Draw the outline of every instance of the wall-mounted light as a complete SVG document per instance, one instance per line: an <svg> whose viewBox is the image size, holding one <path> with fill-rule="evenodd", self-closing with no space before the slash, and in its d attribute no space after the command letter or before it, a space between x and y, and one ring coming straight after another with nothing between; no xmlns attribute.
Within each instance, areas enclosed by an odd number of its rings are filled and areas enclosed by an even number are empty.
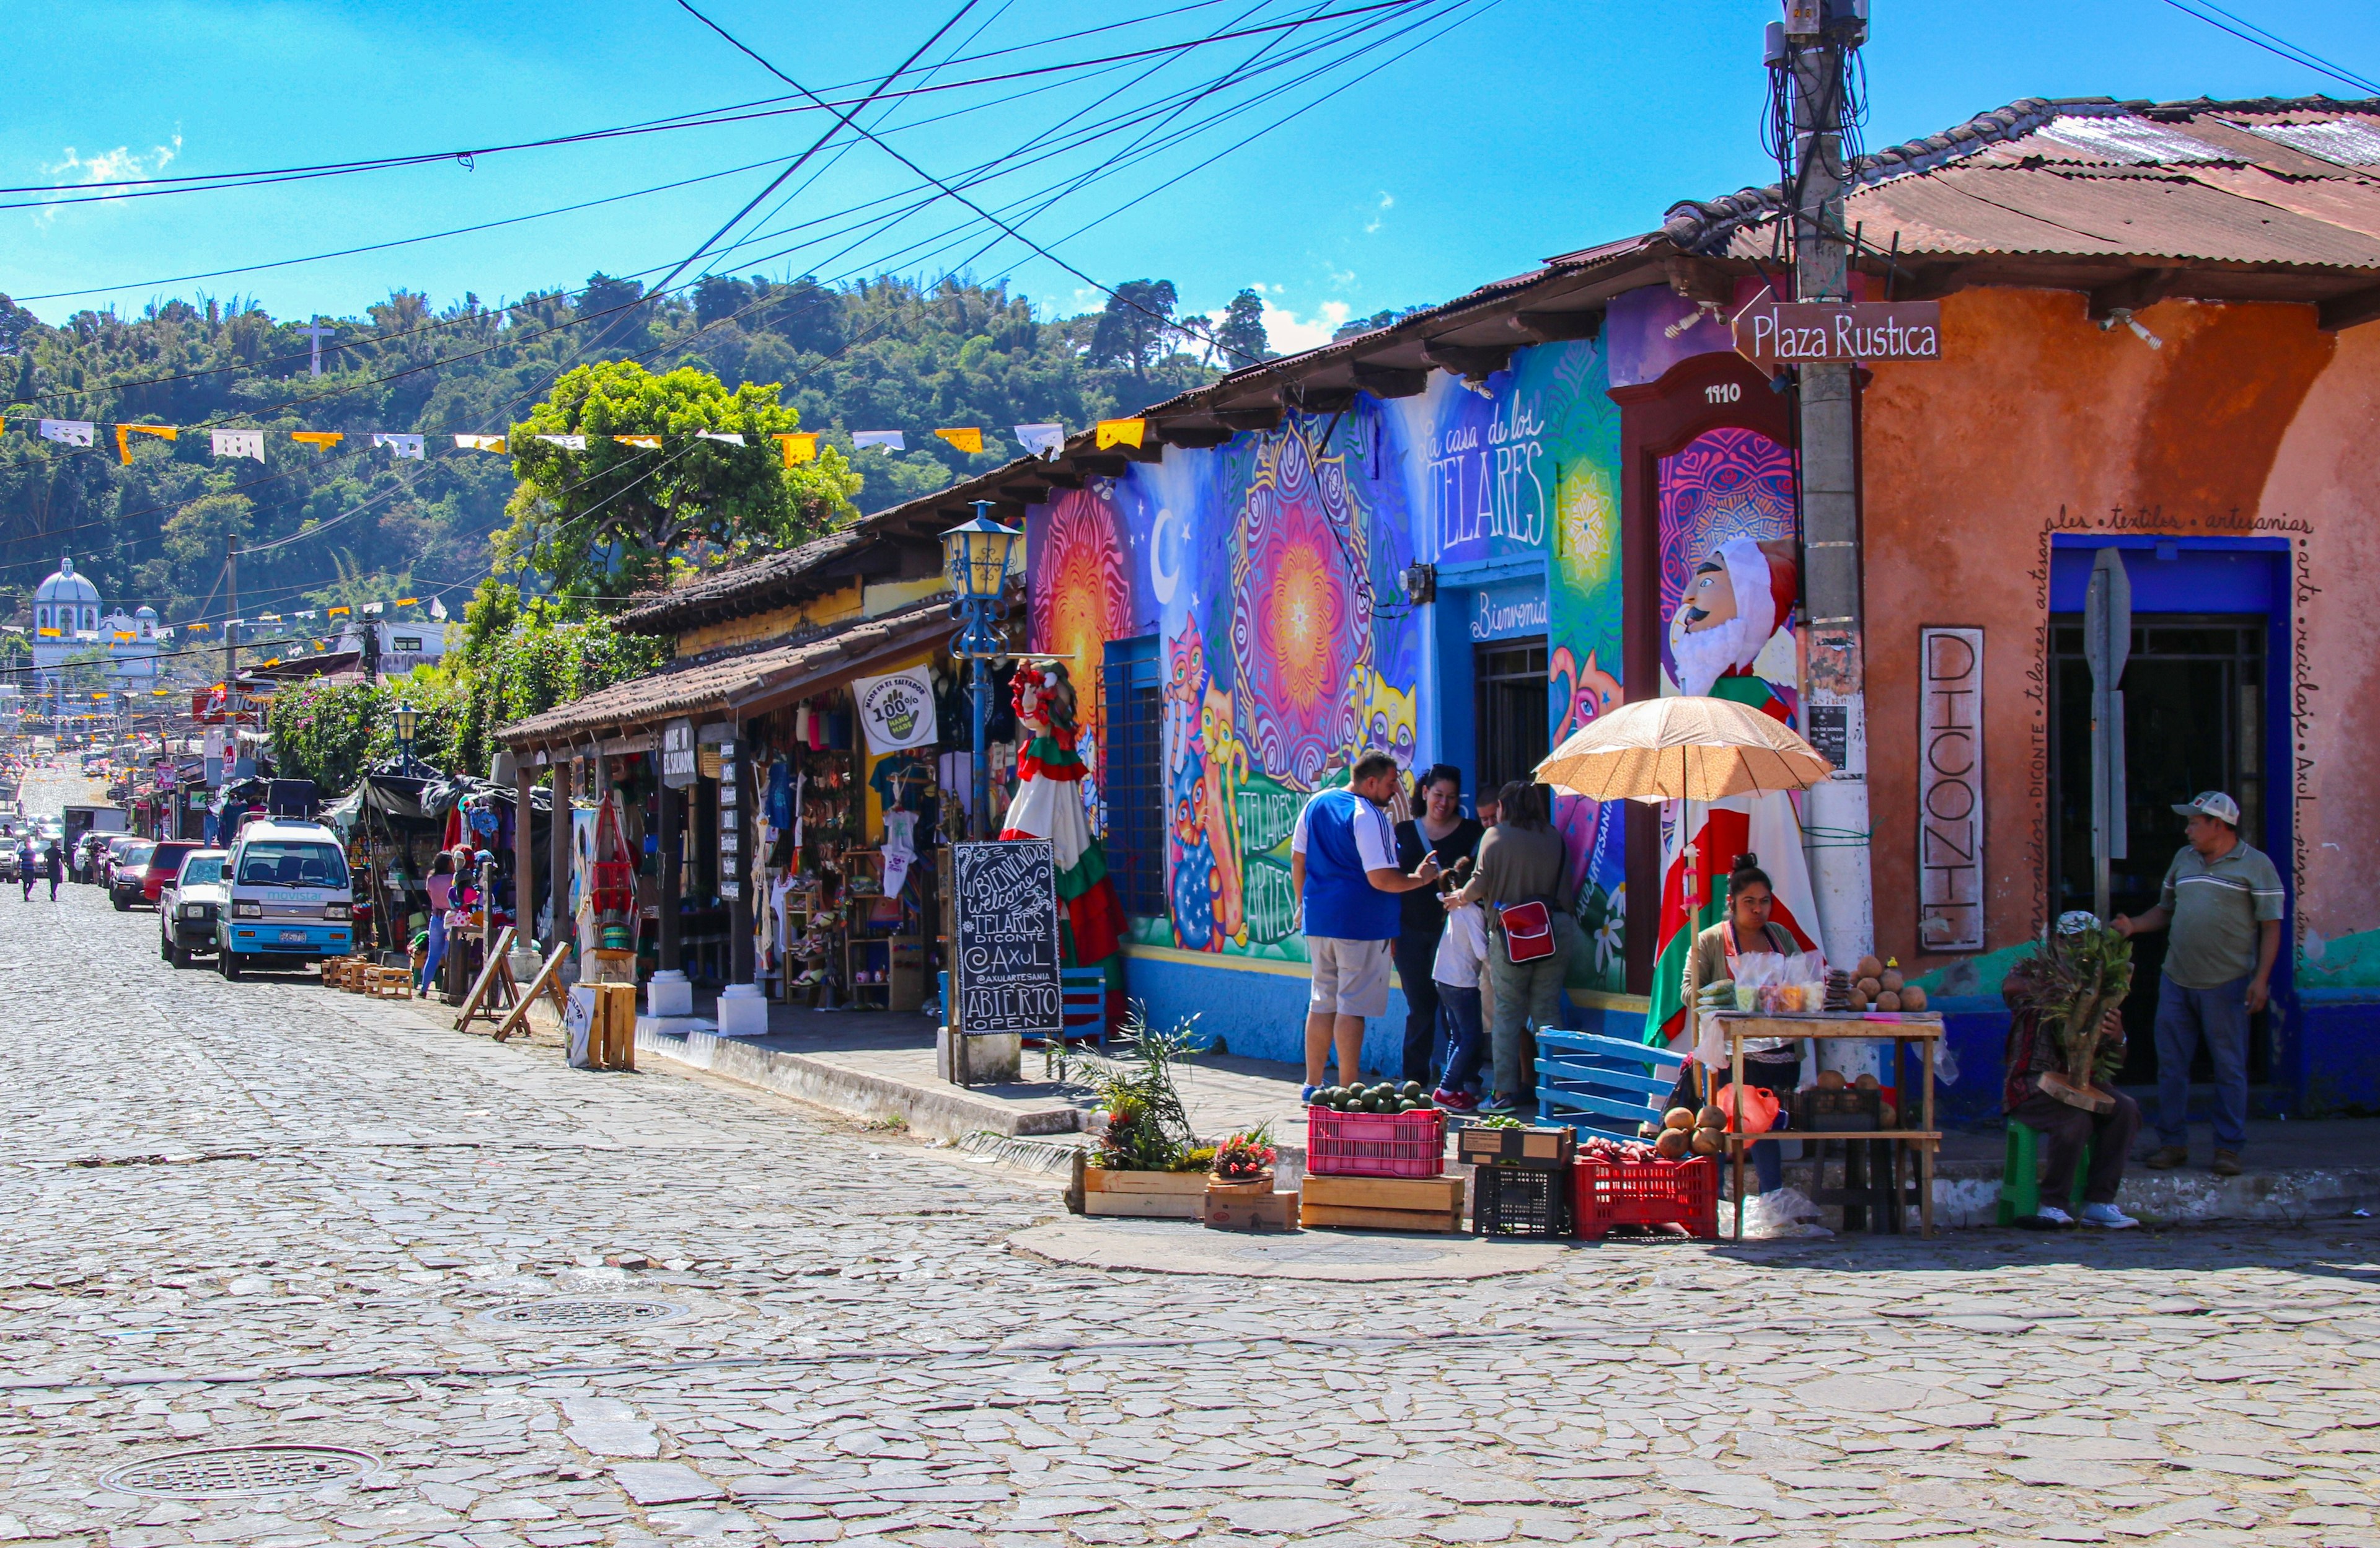
<svg viewBox="0 0 2380 1548"><path fill-rule="evenodd" d="M2111 330L2119 323L2127 327L2153 349L2161 349L2164 342L2138 320L2131 308L2112 308L2108 316L2100 321L2099 326L2103 332Z"/></svg>

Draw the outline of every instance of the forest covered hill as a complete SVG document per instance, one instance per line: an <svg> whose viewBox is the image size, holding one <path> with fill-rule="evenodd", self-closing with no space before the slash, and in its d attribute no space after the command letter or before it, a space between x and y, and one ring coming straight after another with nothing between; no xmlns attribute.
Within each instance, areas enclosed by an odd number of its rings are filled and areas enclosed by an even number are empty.
<svg viewBox="0 0 2380 1548"><path fill-rule="evenodd" d="M1188 330L1152 323L1174 307L1170 283L1132 281L1102 313L1049 319L1000 285L883 278L844 286L713 276L684 296L646 297L636 284L597 274L580 291L540 294L494 308L471 296L441 311L404 290L358 318L326 319L321 378L311 376L307 319L276 320L240 300L154 303L136 317L85 311L53 328L0 297L0 391L8 422L0 449L0 617L20 621L32 587L69 552L111 602L153 604L166 623L225 615L220 586L226 538L240 538L239 601L242 613L443 594L455 611L490 568L489 537L503 527L515 479L509 456L454 452L448 434L506 432L568 368L598 359L632 358L656 371L698 365L727 382L782 383L782 400L849 455L851 430L902 429L909 450L853 455L866 480L856 504L869 512L998 466L1017 454L1011 426L1061 421L1071 429L1156 402L1266 349L1257 297L1245 293L1217 320L1184 319ZM128 466L107 429L88 449L55 443L34 434L37 417L182 426L177 441L135 435ZM265 462L212 456L202 428L346 430L346 441L320 449L268 435ZM370 430L439 436L424 460L399 460L370 441ZM929 435L934 427L981 426L986 451L971 456Z"/></svg>

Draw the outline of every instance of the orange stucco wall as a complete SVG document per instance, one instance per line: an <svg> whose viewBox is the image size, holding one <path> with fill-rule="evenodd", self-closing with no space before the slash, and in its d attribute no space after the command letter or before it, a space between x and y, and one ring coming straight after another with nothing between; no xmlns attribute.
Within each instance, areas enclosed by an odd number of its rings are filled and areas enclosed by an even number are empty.
<svg viewBox="0 0 2380 1548"><path fill-rule="evenodd" d="M2291 535L2316 571L2379 576L2380 327L2325 335L2309 306L2166 302L2139 314L2163 347L2091 321L2080 293L1978 289L1945 300L1942 362L1878 367L1864 401L1863 426L1869 769L1878 949L1930 970L1951 959L1917 949L1915 843L1918 630L1925 625L1981 626L1985 632L1986 949L2014 946L2040 929L2046 906L2046 562L2053 529ZM2380 723L2380 674L2369 664L2380 625L2346 586L2315 596L2296 622L2321 701L2306 747L2318 762L2298 820L2305 826L2304 919L2324 928L2367 929L2380 923L2380 907L2363 903L2348 868L2374 854L2374 817L2350 792L2371 789ZM2287 798L2290 780L2277 768L2273 795Z"/></svg>

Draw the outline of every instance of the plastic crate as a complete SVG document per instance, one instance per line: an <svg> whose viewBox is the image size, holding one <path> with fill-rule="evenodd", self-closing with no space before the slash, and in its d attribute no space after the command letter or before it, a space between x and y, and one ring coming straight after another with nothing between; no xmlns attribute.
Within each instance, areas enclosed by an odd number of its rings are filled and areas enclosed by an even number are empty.
<svg viewBox="0 0 2380 1548"><path fill-rule="evenodd" d="M1313 1175L1374 1177L1437 1177L1444 1173L1445 1113L1434 1107L1402 1113L1342 1112L1326 1107L1309 1107L1305 1170Z"/></svg>
<svg viewBox="0 0 2380 1548"><path fill-rule="evenodd" d="M1473 1228L1477 1236L1536 1239L1559 1239L1571 1235L1571 1191L1564 1172L1534 1167L1482 1166L1475 1172L1472 1186Z"/></svg>
<svg viewBox="0 0 2380 1548"><path fill-rule="evenodd" d="M1682 1226L1691 1235L1711 1240L1717 1238L1719 1170L1716 1158L1610 1162L1582 1156L1574 1163L1572 1212L1576 1235L1584 1239L1600 1238L1615 1227L1631 1225Z"/></svg>

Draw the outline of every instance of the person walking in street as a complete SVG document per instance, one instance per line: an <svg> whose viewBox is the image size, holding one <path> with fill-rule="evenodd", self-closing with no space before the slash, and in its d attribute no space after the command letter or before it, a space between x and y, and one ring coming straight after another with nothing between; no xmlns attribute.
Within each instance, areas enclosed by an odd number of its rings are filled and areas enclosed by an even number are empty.
<svg viewBox="0 0 2380 1548"><path fill-rule="evenodd" d="M18 874L21 883L23 901L31 901L38 857L31 839L30 834L21 841L18 854Z"/></svg>
<svg viewBox="0 0 2380 1548"><path fill-rule="evenodd" d="M64 863L56 845L53 843L42 850L41 864L49 885L49 901L56 901L58 888L63 877Z"/></svg>
<svg viewBox="0 0 2380 1548"><path fill-rule="evenodd" d="M1489 1036L1494 1092L1476 1110L1491 1115L1512 1113L1527 1089L1523 1063L1523 1033L1553 1026L1568 971L1581 946L1567 879L1567 855L1561 838L1551 827L1549 791L1541 785L1517 780L1507 783L1498 796L1499 821L1481 840L1473 876L1460 890L1447 895L1447 908L1485 901L1490 907L1489 947L1483 976L1495 1002Z"/></svg>
<svg viewBox="0 0 2380 1548"><path fill-rule="evenodd" d="M1736 855L1728 880L1727 916L1697 935L1685 964L1682 1002L1698 1016L1700 991L1706 985L1735 977L1738 957L1751 953L1799 956L1801 948L1790 931L1771 919L1774 901L1773 883L1759 866L1756 854ZM1756 1038L1744 1040L1744 1082L1747 1089L1764 1088L1784 1096L1798 1089L1801 1051L1797 1041L1779 1038ZM1772 1192L1782 1187L1781 1149L1776 1141L1763 1141L1750 1146L1760 1192ZM1710 1093L1715 1096L1718 1084L1732 1078L1731 1069L1709 1070Z"/></svg>
<svg viewBox="0 0 2380 1548"><path fill-rule="evenodd" d="M2246 1137L2249 1018L2267 1006L2286 901L2281 877L2269 858L2240 837L2237 802L2222 792L2207 792L2172 809L2186 819L2187 845L2177 853L2163 879L2158 906L2135 918L2119 914L2109 925L2126 938L2170 927L2155 1023L2159 1090L2158 1148L2145 1159L2152 1168L2169 1169L2187 1163L2187 1119L2191 1068L2203 1041L2214 1067L2214 1173L2238 1176Z"/></svg>
<svg viewBox="0 0 2380 1548"><path fill-rule="evenodd" d="M1393 959L1407 1004L1401 1079L1428 1082L1438 1072L1435 1062L1440 1019L1433 969L1448 916L1432 892L1416 889L1402 895L1401 925ZM1451 874L1459 863L1472 857L1485 828L1461 812L1461 770L1444 763L1428 768L1418 781L1422 810L1415 818L1395 824L1396 865L1410 874L1426 855L1434 857L1442 875Z"/></svg>
<svg viewBox="0 0 2380 1548"><path fill-rule="evenodd" d="M425 961L418 993L426 997L437 983L446 947L447 913L454 883L455 859L452 852L441 850L433 860L432 870L425 884L428 896L428 920Z"/></svg>
<svg viewBox="0 0 2380 1548"><path fill-rule="evenodd" d="M1392 756L1375 750L1355 759L1349 786L1318 792L1301 810L1292 840L1292 880L1300 906L1312 975L1305 1038L1305 1081L1301 1099L1310 1103L1322 1082L1327 1059L1336 1051L1339 1081L1349 1084L1359 1079L1365 1020L1386 1013L1390 963L1399 931L1401 893L1432 886L1439 875L1436 861L1427 855L1410 875L1397 866L1394 837L1385 809L1396 791L1400 773Z"/></svg>

